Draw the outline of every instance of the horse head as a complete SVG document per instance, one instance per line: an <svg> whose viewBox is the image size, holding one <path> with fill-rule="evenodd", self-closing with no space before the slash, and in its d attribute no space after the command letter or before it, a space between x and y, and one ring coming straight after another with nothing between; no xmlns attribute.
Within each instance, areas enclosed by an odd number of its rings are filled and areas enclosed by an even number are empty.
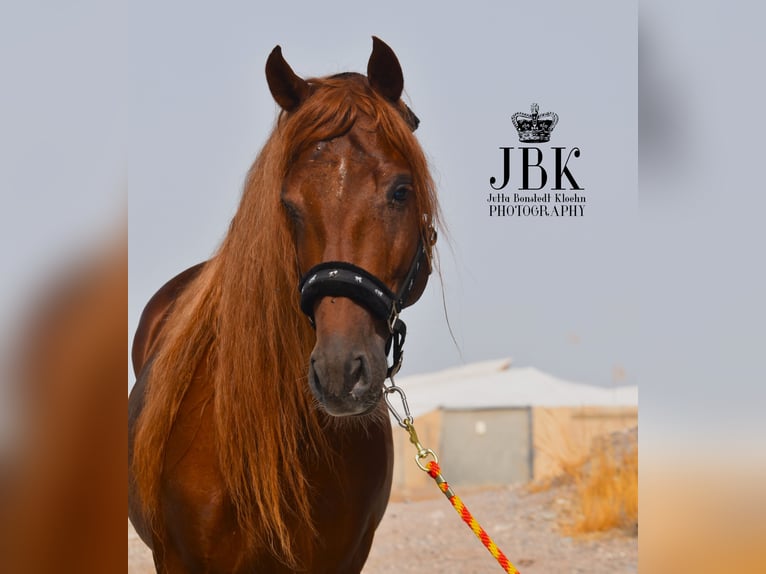
<svg viewBox="0 0 766 574"><path fill-rule="evenodd" d="M346 73L325 78L304 80L293 72L277 46L267 60L266 73L271 94L282 109L279 125L294 143L285 167L281 201L294 240L298 271L304 277L302 307L316 329L316 342L309 360L308 382L312 392L326 412L335 416L361 415L372 411L380 402L388 370L387 355L398 310L417 301L425 288L430 271L436 204L425 158L413 133L419 121L401 99L404 82L400 63L391 48L375 37L366 75Z"/></svg>

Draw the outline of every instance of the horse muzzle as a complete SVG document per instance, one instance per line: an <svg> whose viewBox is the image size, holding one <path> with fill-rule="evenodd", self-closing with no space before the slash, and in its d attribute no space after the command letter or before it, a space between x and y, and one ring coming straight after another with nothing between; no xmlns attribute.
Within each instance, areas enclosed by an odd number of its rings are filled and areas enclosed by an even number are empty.
<svg viewBox="0 0 766 574"><path fill-rule="evenodd" d="M394 293L382 280L360 267L344 261L327 261L313 267L299 280L300 306L317 332L317 343L311 356L309 370L309 384L315 396L329 414L336 416L360 415L370 411L380 402L385 379L396 375L401 365L406 326L399 318L399 312L421 294L424 283L417 292L418 277L424 274L426 281L430 270L430 258L421 240L416 254L398 291ZM393 365L387 366L387 356L393 349Z"/></svg>
<svg viewBox="0 0 766 574"><path fill-rule="evenodd" d="M379 349L371 349L369 345L360 345L340 335L318 341L311 355L309 369L309 383L311 391L327 413L333 416L349 416L366 414L379 404L387 371L387 365L382 342Z"/></svg>

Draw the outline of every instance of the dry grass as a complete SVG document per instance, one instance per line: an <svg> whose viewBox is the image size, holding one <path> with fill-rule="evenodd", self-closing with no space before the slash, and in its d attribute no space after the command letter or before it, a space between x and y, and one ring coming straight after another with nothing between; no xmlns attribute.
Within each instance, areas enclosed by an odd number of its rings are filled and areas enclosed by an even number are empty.
<svg viewBox="0 0 766 574"><path fill-rule="evenodd" d="M563 510L567 513L562 520L562 531L568 535L584 535L618 529L633 533L637 532L638 512L638 454L636 434L624 433L613 433L594 440L588 455L577 457L569 456L566 449L560 449L557 460L561 472L556 476L532 483L528 487L529 492L541 492L560 485L571 485L571 496Z"/></svg>
<svg viewBox="0 0 766 574"><path fill-rule="evenodd" d="M605 531L617 528L631 531L637 528L638 508L638 451L635 444L628 451L620 453L618 449L608 444L601 444L595 451L593 456L583 465L572 474L576 495L574 501L574 521L564 527L566 533L574 535Z"/></svg>

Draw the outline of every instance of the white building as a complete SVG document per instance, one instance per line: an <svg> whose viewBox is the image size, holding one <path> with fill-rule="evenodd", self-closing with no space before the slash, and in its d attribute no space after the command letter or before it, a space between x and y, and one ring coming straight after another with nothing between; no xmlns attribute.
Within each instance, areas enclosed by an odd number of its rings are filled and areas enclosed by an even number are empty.
<svg viewBox="0 0 766 574"><path fill-rule="evenodd" d="M614 431L637 426L638 391L636 386L606 388L562 380L532 367L512 368L510 359L472 364L430 374L399 378L396 384L405 390L421 443L437 452L445 476L453 485L507 484L554 476L566 466L580 462L589 452L594 438ZM394 472L394 496L405 496L428 485L430 479L414 463L415 450L406 431L395 425L394 438L396 456ZM398 397L394 395L390 398L398 406Z"/></svg>

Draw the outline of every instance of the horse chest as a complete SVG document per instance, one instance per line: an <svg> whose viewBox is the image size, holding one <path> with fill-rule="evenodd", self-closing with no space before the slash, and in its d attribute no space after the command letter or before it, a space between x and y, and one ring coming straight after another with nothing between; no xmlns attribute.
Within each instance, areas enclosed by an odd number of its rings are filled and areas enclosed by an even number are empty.
<svg viewBox="0 0 766 574"><path fill-rule="evenodd" d="M385 511L390 493L393 470L393 445L390 425L387 418L378 424L365 428L363 432L348 432L339 442L343 445L342 454L314 468L312 486L315 523L319 536L314 551L320 565L330 561L336 564L337 570L326 570L338 572L359 572L370 550L374 533Z"/></svg>
<svg viewBox="0 0 766 574"><path fill-rule="evenodd" d="M330 431L332 443L338 447L332 456L317 458L307 456L303 462L308 472L312 510L317 536L303 536L296 540L298 554L308 573L359 573L370 551L375 530L384 514L390 493L393 465L392 427L385 416L380 421L363 427ZM171 538L193 541L196 557L186 556L184 563L214 563L224 565L228 572L290 572L263 547L252 551L237 533L236 520L221 484L218 469L204 467L215 459L212 442L204 440L197 431L193 444L176 445L169 450L183 453L172 465L177 475L196 476L194 482L174 481L175 488L166 491L165 512L172 514L179 531L171 534ZM209 415L203 399L197 403L196 422L203 422ZM293 532L305 532L304 525L296 523L290 527Z"/></svg>

